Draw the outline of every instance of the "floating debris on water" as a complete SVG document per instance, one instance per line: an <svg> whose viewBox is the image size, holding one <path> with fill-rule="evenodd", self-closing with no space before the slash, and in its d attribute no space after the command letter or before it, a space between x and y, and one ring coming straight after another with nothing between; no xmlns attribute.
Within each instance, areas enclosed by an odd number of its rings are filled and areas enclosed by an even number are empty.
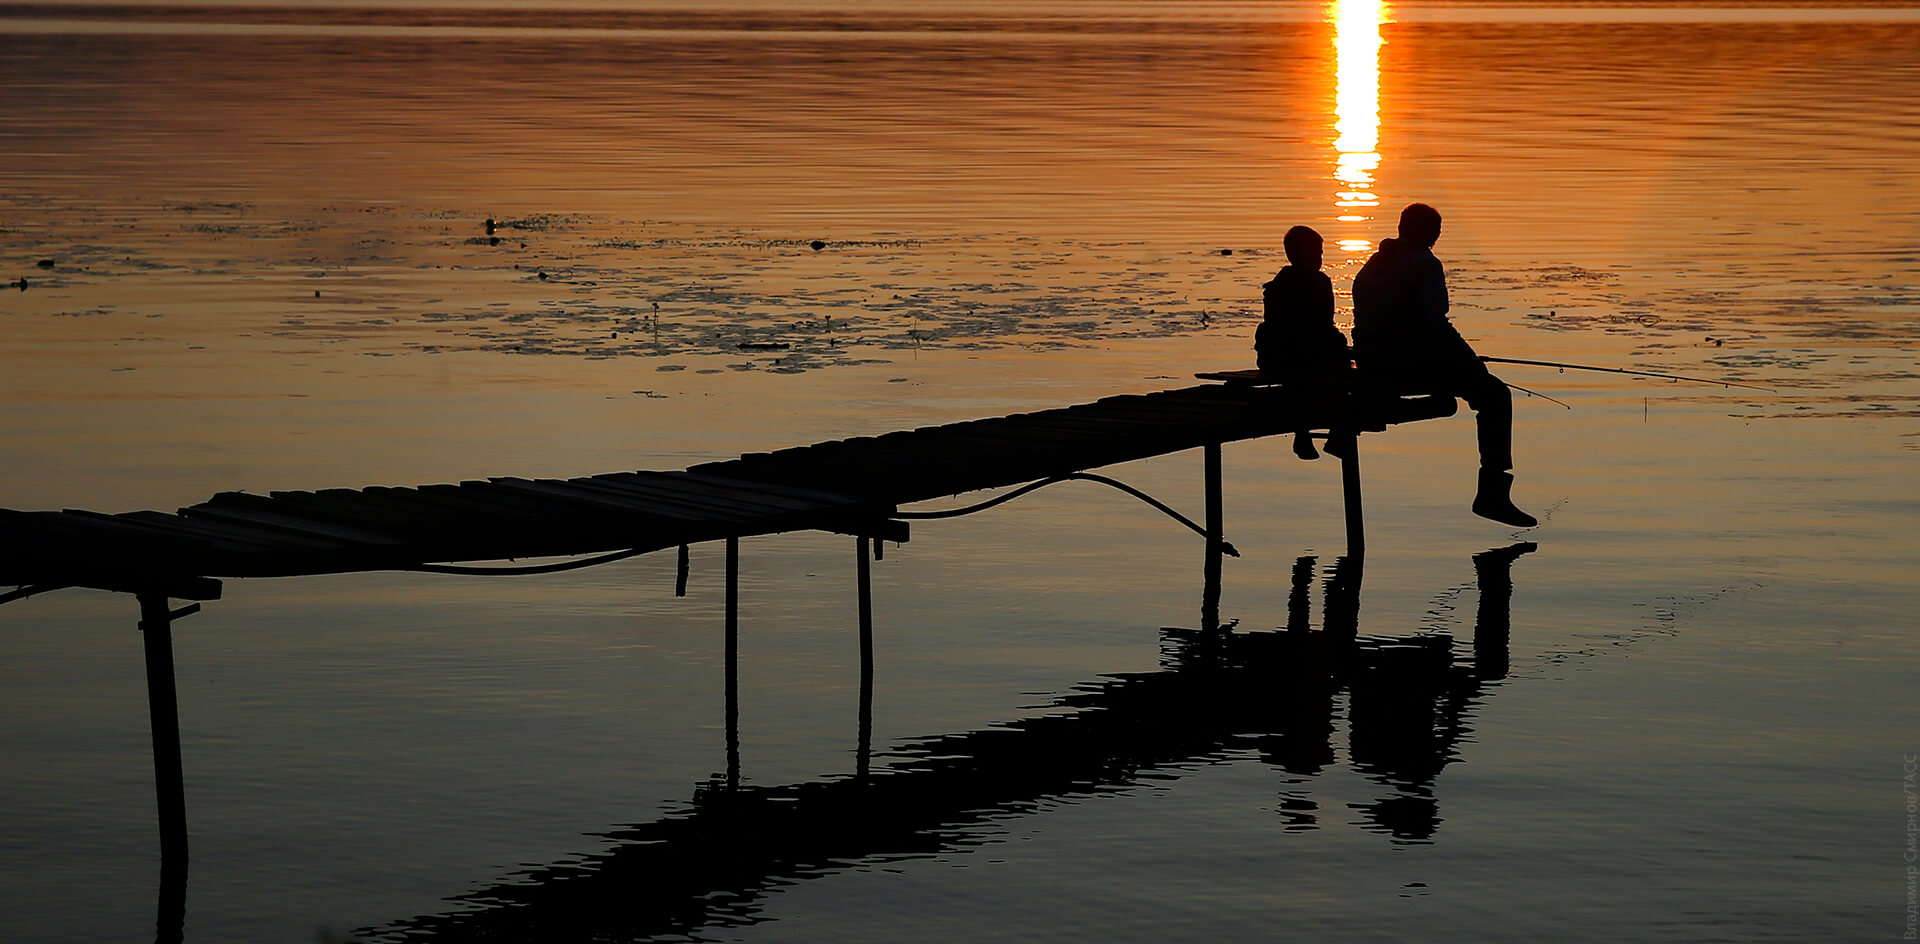
<svg viewBox="0 0 1920 944"><path fill-rule="evenodd" d="M297 296L395 312L377 333L358 317L297 313L291 301L236 337L267 337L404 353L472 351L506 355L676 359L666 370L704 368L683 358L785 355L771 364L761 357L751 369L796 372L888 361L912 351L1051 351L1186 335L1217 334L1212 350L1239 351L1259 319L1258 284L1271 275L1260 249L1217 246L1195 252L1187 242L1092 242L1008 232L925 237L889 233L843 238L784 237L652 220L629 222L547 214L481 218L494 232L449 240L446 221L475 215L444 210L423 216L321 207L290 217L198 222L179 219L195 206L124 227L106 244L89 217L49 237L24 263L74 278L0 281L0 289L73 291L72 310L85 310L120 278L249 274L244 279L349 279L355 290ZM1911 335L1912 319L1863 317L1811 289L1790 299L1707 281L1644 285L1625 273L1563 265L1477 266L1457 275L1465 317L1536 331L1611 334L1628 341L1631 357L1685 349L1759 359L1733 365L1749 370L1800 370L1830 354L1827 343ZM564 272L481 252L515 230L543 234L543 257L566 263ZM1849 300L1880 310L1913 307L1916 288L1854 281ZM226 226L212 267L178 236ZM801 249L862 249L862 256L814 262L791 254ZM1818 352L1786 352L1788 336L1822 344Z"/></svg>

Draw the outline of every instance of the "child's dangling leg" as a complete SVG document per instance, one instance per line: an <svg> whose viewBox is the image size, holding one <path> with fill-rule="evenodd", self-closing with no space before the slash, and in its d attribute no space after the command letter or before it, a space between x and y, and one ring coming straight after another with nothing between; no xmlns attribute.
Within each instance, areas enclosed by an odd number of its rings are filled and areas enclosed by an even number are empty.
<svg viewBox="0 0 1920 944"><path fill-rule="evenodd" d="M1302 460L1314 460L1319 458L1319 453L1313 444L1312 439L1308 431L1303 429L1296 431L1293 442L1293 453Z"/></svg>

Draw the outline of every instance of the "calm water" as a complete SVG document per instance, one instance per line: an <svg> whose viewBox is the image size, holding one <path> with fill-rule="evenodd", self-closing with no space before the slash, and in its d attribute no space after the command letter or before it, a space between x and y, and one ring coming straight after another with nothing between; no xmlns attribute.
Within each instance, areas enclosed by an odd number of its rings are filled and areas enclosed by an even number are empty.
<svg viewBox="0 0 1920 944"><path fill-rule="evenodd" d="M852 540L805 533L744 541L740 790L725 792L718 548L696 546L690 596L674 598L671 554L554 576L490 580L386 574L242 582L175 629L192 849L187 940L844 940L1877 941L1909 930L1907 761L1920 747L1915 461L1920 458L1919 8L1201 4L1080 2L990 5L743 3L720 12L627 2L559 14L527 4L304 12L8 6L0 19L0 279L28 282L0 293L0 507L173 508L214 493L670 468L747 451L1178 386L1195 370L1246 365L1259 294L1290 224L1320 228L1340 290L1405 201L1439 205L1458 324L1484 353L1736 377L1778 394L1515 367L1504 376L1571 404L1517 403L1518 500L1544 522L1522 536L1468 515L1474 460L1464 417L1363 439L1371 549L1363 572L1344 559L1337 466L1296 461L1279 440L1228 446L1225 611L1247 638L1220 652L1167 628L1197 625L1202 550L1192 536L1113 492L1065 484L980 516L921 524L876 567L875 778L858 782ZM134 602L71 590L0 607L0 940L97 942L150 936L160 869ZM1112 471L1190 513L1201 504L1200 457L1176 454Z"/></svg>

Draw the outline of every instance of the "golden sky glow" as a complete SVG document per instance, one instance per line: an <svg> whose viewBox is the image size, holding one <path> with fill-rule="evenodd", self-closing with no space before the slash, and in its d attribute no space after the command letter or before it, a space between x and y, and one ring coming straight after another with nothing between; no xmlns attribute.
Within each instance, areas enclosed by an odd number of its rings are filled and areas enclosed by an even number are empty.
<svg viewBox="0 0 1920 944"><path fill-rule="evenodd" d="M1336 68L1335 178L1338 183L1335 205L1342 210L1340 222L1363 222L1371 218L1368 211L1381 205L1374 176L1380 165L1379 142L1379 50L1382 43L1380 27L1388 15L1385 0L1330 0L1329 15L1335 24ZM1338 242L1344 251L1365 251L1372 247L1366 240L1344 239Z"/></svg>

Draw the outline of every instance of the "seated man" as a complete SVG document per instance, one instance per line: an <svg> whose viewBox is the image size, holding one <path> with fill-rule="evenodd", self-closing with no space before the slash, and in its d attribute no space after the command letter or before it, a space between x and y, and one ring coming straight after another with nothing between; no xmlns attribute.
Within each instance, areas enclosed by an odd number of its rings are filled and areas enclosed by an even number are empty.
<svg viewBox="0 0 1920 944"><path fill-rule="evenodd" d="M1354 278L1353 289L1355 323L1353 331L1355 357L1366 385L1389 394L1436 393L1460 397L1476 412L1480 465L1478 489L1472 508L1480 516L1517 527L1534 527L1538 521L1515 506L1510 499L1512 400L1510 389L1490 372L1448 319L1449 304L1443 266L1431 251L1441 232L1441 215L1429 205L1414 202L1401 213L1397 239L1386 239Z"/></svg>
<svg viewBox="0 0 1920 944"><path fill-rule="evenodd" d="M1335 299L1329 277L1322 271L1323 239L1314 229L1295 225L1284 235L1283 244L1290 263L1263 286L1264 316L1254 338L1258 367L1263 374L1272 375L1288 385L1341 386L1348 385L1351 361L1345 336L1334 326ZM1305 428L1296 432L1293 449L1301 459L1315 459L1319 457Z"/></svg>

